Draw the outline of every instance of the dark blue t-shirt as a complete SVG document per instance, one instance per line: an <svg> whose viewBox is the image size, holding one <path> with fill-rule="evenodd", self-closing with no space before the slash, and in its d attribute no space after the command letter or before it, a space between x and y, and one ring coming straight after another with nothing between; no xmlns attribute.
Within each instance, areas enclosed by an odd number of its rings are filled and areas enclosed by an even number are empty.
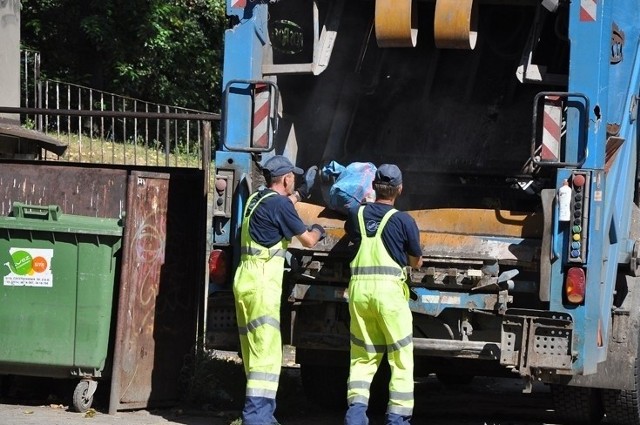
<svg viewBox="0 0 640 425"><path fill-rule="evenodd" d="M295 236L300 235L307 230L307 226L301 220L291 200L287 197L276 193L263 199L255 208L249 224L249 231L252 239L262 245L268 248L273 246L284 238L290 241ZM258 196L263 196L269 193L273 193L273 190L265 189Z"/></svg>
<svg viewBox="0 0 640 425"><path fill-rule="evenodd" d="M416 257L422 257L422 252L420 242L419 230L413 218L407 213L402 211L398 211L389 219L382 233L382 241L388 252L397 263L402 266L407 266L408 262L406 254ZM363 215L366 230L368 236L373 236L377 230L384 215L393 207L389 205L378 203L366 203ZM345 224L345 231L358 249L361 237L358 222L358 206L350 210L348 218Z"/></svg>

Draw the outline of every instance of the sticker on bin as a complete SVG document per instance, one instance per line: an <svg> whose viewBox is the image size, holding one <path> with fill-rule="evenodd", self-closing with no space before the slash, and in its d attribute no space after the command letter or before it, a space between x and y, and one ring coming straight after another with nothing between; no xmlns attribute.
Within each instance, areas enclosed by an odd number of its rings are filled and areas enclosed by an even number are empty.
<svg viewBox="0 0 640 425"><path fill-rule="evenodd" d="M3 282L4 286L53 287L53 277L50 266L53 255L53 249L38 249L16 248L9 248L10 261L4 263L3 272Z"/></svg>

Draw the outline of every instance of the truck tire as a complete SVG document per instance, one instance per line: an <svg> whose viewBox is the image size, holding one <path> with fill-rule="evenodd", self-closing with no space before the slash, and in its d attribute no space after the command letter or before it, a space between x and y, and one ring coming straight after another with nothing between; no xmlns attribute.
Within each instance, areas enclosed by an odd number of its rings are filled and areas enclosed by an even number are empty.
<svg viewBox="0 0 640 425"><path fill-rule="evenodd" d="M634 371L634 390L614 390L608 389L602 390L602 395L604 407L607 417L607 424L616 425L640 425L640 398L638 390L640 386L638 376L638 356L636 356Z"/></svg>
<svg viewBox="0 0 640 425"><path fill-rule="evenodd" d="M626 390L603 390L603 398L604 406L607 416L607 424L616 425L640 425L638 397L637 390L630 391Z"/></svg>
<svg viewBox="0 0 640 425"><path fill-rule="evenodd" d="M592 425L599 424L604 415L604 410L599 389L592 388L558 385L551 385L551 393L556 415L561 421L561 423L568 425Z"/></svg>
<svg viewBox="0 0 640 425"><path fill-rule="evenodd" d="M607 424L618 425L640 425L640 357L638 353L640 342L634 345L630 339L627 346L624 350L624 355L631 355L635 350L635 357L633 365L633 388L628 390L602 389L602 395L604 407L607 417ZM637 334L637 328L639 321L637 310L639 299L640 278L620 275L616 287L616 296L622 296L622 300L618 300L621 309L633 312L628 323L628 327L621 330L625 335ZM640 232L640 222L637 218L638 209L634 207L634 223L632 233L636 235ZM638 252L635 248L640 246L637 240L634 249L634 256Z"/></svg>
<svg viewBox="0 0 640 425"><path fill-rule="evenodd" d="M302 363L300 367L302 384L307 399L313 403L329 409L345 409L347 405L347 383L349 372L349 367L308 364ZM386 411L389 398L388 390L390 375L390 366L384 358L373 380L370 390L369 411L375 413L382 413Z"/></svg>
<svg viewBox="0 0 640 425"><path fill-rule="evenodd" d="M328 409L344 409L346 406L347 386L347 382L349 371L348 367L320 365L316 364L301 363L300 369L302 384L307 400L313 403Z"/></svg>
<svg viewBox="0 0 640 425"><path fill-rule="evenodd" d="M450 373L436 372L436 377L440 383L446 386L462 386L471 384L475 376L471 374L454 374Z"/></svg>

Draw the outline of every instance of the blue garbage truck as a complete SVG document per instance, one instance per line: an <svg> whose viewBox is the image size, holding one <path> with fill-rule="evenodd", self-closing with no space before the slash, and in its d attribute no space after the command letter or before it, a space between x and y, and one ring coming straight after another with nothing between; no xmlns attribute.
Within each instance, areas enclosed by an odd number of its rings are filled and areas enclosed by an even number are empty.
<svg viewBox="0 0 640 425"><path fill-rule="evenodd" d="M521 378L524 391L531 391L535 382L550 384L558 416L567 423L599 423L606 413L607 423L640 424L640 387L638 345L640 318L640 247L638 143L638 101L640 97L640 1L624 0L226 0L229 27L225 34L224 101L220 143L214 154L216 172L212 211L207 340L211 348L232 348L237 342L231 285L239 254L238 238L244 204L249 194L262 184L260 164L274 154L284 154L301 167L353 162L396 163L404 172L404 190L396 205L414 216L420 230L424 265L410 272L411 306L413 312L416 374L434 374L445 383L464 383L479 375ZM311 198L295 205L304 221L325 225L328 237L310 250L293 241L289 249L281 327L301 369L305 391L319 402L345 402L349 343L348 291L350 247L344 232L344 215L328 208L333 180L320 178Z"/></svg>

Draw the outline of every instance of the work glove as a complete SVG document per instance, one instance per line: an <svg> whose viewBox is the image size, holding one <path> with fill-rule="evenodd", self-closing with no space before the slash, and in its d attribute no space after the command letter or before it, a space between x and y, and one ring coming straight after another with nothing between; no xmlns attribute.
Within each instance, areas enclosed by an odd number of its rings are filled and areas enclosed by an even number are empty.
<svg viewBox="0 0 640 425"><path fill-rule="evenodd" d="M323 240L326 236L326 232L324 228L324 227L318 224L312 224L309 228L309 229L307 230L312 231L314 230L319 232L320 233L320 237L318 241L319 241Z"/></svg>
<svg viewBox="0 0 640 425"><path fill-rule="evenodd" d="M303 177L304 180L302 184L298 187L297 191L301 199L307 199L310 195L315 182L316 177L318 172L318 166L311 166L305 173Z"/></svg>

